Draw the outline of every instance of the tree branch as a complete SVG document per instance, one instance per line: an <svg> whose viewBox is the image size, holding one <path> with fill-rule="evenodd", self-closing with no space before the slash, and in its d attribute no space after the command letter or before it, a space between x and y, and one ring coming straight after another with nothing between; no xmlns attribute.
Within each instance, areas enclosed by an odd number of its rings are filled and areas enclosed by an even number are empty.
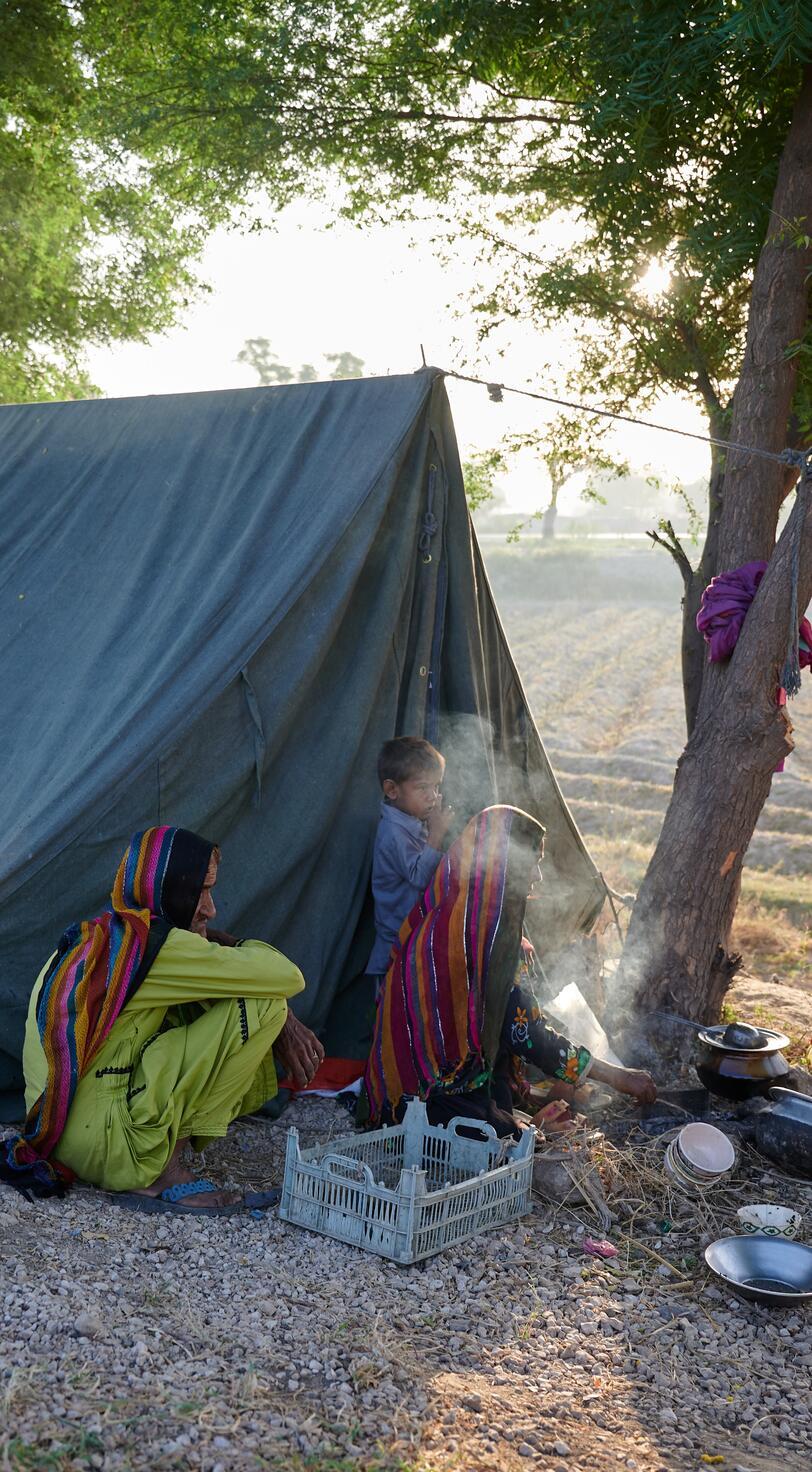
<svg viewBox="0 0 812 1472"><path fill-rule="evenodd" d="M722 407L717 390L711 378L698 337L695 323L676 319L675 326L679 337L687 351L696 373L696 386L705 404L711 421L722 419Z"/></svg>
<svg viewBox="0 0 812 1472"><path fill-rule="evenodd" d="M165 120L170 117L187 119L204 117L215 118L229 114L244 115L254 118L258 116L284 117L291 116L317 120L320 127L332 121L336 123L357 122L368 124L380 121L441 123L466 127L496 126L532 123L542 123L559 126L563 123L575 123L578 119L539 113L500 114L496 113L483 113L472 115L439 112L417 108L390 109L382 108L344 107L326 104L322 107L283 103L275 104L258 102L249 104L218 104L198 108L166 107Z"/></svg>
<svg viewBox="0 0 812 1472"><path fill-rule="evenodd" d="M693 578L693 567L678 538L670 521L662 521L660 525L659 532L651 529L645 533L655 544L660 545L667 551L678 566L685 588L689 587Z"/></svg>
<svg viewBox="0 0 812 1472"><path fill-rule="evenodd" d="M469 81L485 87L494 92L499 96L510 101L524 101L549 104L554 106L578 108L582 108L587 105L572 98L559 98L507 91L496 83L481 76L472 68L449 67L450 74L462 76Z"/></svg>

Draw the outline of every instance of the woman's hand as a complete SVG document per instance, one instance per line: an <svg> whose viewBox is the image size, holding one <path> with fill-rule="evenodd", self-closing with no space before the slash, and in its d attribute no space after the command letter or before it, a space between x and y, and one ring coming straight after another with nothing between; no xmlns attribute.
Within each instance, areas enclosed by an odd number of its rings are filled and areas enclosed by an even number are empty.
<svg viewBox="0 0 812 1472"><path fill-rule="evenodd" d="M236 947L239 943L238 938L225 931L214 929L206 926L206 937L210 942L229 947Z"/></svg>
<svg viewBox="0 0 812 1472"><path fill-rule="evenodd" d="M647 1072L609 1064L594 1058L588 1079L607 1084L619 1092L634 1097L640 1105L654 1103L657 1097L657 1090L654 1081Z"/></svg>
<svg viewBox="0 0 812 1472"><path fill-rule="evenodd" d="M293 1012L288 1009L287 1018L274 1046L274 1051L286 1072L298 1089L304 1088L311 1082L324 1058L324 1048L313 1032L298 1020Z"/></svg>
<svg viewBox="0 0 812 1472"><path fill-rule="evenodd" d="M629 1095L642 1105L653 1104L657 1097L657 1088L650 1074L642 1070L636 1070L624 1068L616 1069L617 1078L613 1081L613 1085L619 1092Z"/></svg>

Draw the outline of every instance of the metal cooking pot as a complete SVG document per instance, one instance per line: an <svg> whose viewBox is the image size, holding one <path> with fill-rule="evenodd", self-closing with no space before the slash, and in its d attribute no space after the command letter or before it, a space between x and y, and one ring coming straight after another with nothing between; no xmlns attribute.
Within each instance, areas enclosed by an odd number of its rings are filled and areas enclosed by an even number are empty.
<svg viewBox="0 0 812 1472"><path fill-rule="evenodd" d="M769 1090L770 1107L763 1109L755 1118L756 1146L790 1174L801 1172L812 1175L812 1098L782 1087Z"/></svg>
<svg viewBox="0 0 812 1472"><path fill-rule="evenodd" d="M695 1067L700 1080L710 1093L734 1101L740 1101L766 1094L773 1086L782 1082L791 1070L781 1050L789 1045L789 1039L783 1034L739 1023L704 1028L698 1034L698 1046Z"/></svg>

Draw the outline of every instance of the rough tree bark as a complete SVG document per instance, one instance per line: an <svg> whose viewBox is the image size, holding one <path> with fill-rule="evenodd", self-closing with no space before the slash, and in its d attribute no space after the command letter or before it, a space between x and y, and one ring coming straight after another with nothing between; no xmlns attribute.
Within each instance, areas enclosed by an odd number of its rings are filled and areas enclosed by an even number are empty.
<svg viewBox="0 0 812 1472"><path fill-rule="evenodd" d="M792 749L791 724L775 699L789 632L791 576L791 540L800 519L802 536L798 601L802 612L812 595L812 497L800 497L776 546L777 517L789 487L786 466L732 451L727 456L718 522L717 568L732 568L756 558L770 562L729 664L706 668L691 736L678 765L673 792L659 841L633 909L614 1005L632 998L638 1015L659 1007L705 1021L715 1019L737 960L728 953L730 928L739 892L742 863L779 759ZM812 250L798 241L799 228L812 210L812 68L806 68L777 176L770 227L755 272L742 373L733 400L729 439L777 452L786 447L797 361L787 355L788 344L802 337L806 326Z"/></svg>

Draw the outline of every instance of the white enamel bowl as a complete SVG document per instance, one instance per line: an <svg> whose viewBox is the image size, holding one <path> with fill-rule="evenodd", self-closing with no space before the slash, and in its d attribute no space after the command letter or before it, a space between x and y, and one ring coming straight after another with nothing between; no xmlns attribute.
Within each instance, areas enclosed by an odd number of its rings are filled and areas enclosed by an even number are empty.
<svg viewBox="0 0 812 1472"><path fill-rule="evenodd" d="M724 1134L712 1126L700 1124L691 1124L683 1128L677 1137L667 1145L664 1160L664 1169L683 1190L693 1193L699 1193L719 1183L728 1173L735 1163L735 1148Z"/></svg>
<svg viewBox="0 0 812 1472"><path fill-rule="evenodd" d="M696 1122L684 1126L676 1140L680 1157L697 1174L717 1178L731 1170L735 1164L736 1156L733 1144L723 1132L712 1125Z"/></svg>
<svg viewBox="0 0 812 1472"><path fill-rule="evenodd" d="M754 1204L740 1208L737 1213L740 1231L747 1234L762 1234L768 1236L792 1239L796 1238L800 1230L802 1219L799 1213L791 1209L769 1204Z"/></svg>

